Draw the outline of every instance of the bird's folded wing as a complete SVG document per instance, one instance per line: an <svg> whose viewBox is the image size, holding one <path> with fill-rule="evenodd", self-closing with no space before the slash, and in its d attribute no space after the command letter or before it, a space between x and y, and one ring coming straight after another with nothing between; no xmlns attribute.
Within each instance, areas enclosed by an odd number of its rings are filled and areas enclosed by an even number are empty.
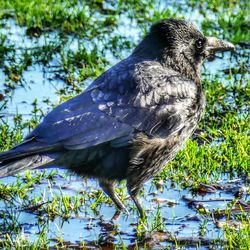
<svg viewBox="0 0 250 250"><path fill-rule="evenodd" d="M81 149L110 141L114 139L126 136L133 132L133 129L127 124L120 122L114 117L109 116L99 109L100 104L94 103L90 95L90 92L84 92L84 93L66 102L59 106L46 116L43 121L28 137L34 137L37 141L49 144L61 144L64 148L71 149Z"/></svg>
<svg viewBox="0 0 250 250"><path fill-rule="evenodd" d="M122 138L126 138L127 141L132 135L135 129L129 124L127 124L119 120L118 117L108 114L105 110L105 108L114 104L117 106L119 101L123 102L130 98L130 90L133 92L134 85L131 71L134 66L134 61L127 60L121 62L107 71L93 82L83 93L71 99L60 105L50 112L43 120L41 124L26 137L26 140L33 138L38 142L53 145L61 145L67 149L81 149ZM105 89L105 94L101 91L101 89ZM129 95L124 94L126 90ZM128 114L131 110L127 110ZM97 96L97 91L99 95ZM111 99L113 100L111 104Z"/></svg>
<svg viewBox="0 0 250 250"><path fill-rule="evenodd" d="M183 100L192 99L192 86L187 86L191 83L175 78L169 79L169 72L165 72L159 64L153 65L144 65L142 72L137 68L137 64L128 59L107 71L100 77L84 92L78 96L60 105L45 117L43 121L27 138L34 137L37 141L49 144L56 144L60 143L64 148L71 149L81 149L112 141L115 146L115 140L122 141L122 138L130 139L134 133L142 132L149 135L162 136L163 129L165 135L171 134L183 124L183 118L181 113L185 106ZM164 128L162 126L164 122Z"/></svg>

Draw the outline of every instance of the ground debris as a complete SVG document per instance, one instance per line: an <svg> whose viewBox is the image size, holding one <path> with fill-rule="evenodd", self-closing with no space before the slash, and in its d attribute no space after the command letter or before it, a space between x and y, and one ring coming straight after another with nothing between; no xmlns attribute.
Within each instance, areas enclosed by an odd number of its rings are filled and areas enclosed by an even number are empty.
<svg viewBox="0 0 250 250"><path fill-rule="evenodd" d="M173 205L177 205L179 204L176 200L163 198L156 197L151 200L155 202L158 204L166 204L170 207L175 206Z"/></svg>
<svg viewBox="0 0 250 250"><path fill-rule="evenodd" d="M185 195L181 197L183 198L182 199L189 202L189 204L204 202L213 202L224 201L222 202L229 201L233 201L233 199L225 198L210 198L206 200L207 199L193 199Z"/></svg>
<svg viewBox="0 0 250 250"><path fill-rule="evenodd" d="M157 243L165 241L168 242L173 242L171 243L177 242L178 244L185 245L183 244L194 245L200 244L203 245L212 245L220 243L225 243L226 241L222 239L215 239L203 237L197 236L199 237L186 237L174 236L167 232L157 231L153 232L152 232L145 235L145 242L150 246L156 245Z"/></svg>

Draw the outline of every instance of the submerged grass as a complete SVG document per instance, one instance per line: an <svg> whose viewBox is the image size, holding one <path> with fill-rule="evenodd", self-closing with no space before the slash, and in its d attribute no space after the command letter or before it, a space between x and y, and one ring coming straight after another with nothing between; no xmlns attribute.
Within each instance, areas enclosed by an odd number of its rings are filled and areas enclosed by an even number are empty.
<svg viewBox="0 0 250 250"><path fill-rule="evenodd" d="M111 65L127 55L139 38L143 36L151 23L157 20L171 16L191 19L201 26L205 34L219 36L237 44L237 51L226 58L215 58L215 63L219 61L219 68L213 69L208 62L202 76L207 99L206 113L199 126L202 130L196 138L188 141L184 149L177 156L151 184L158 189L164 189L164 181L168 179L183 188L197 189L201 183L211 184L219 180L227 173L232 178L250 179L249 123L250 86L249 77L249 44L250 38L248 16L249 4L246 0L240 1L196 1L180 2L172 1L168 4L160 0L140 1L55 1L51 0L41 1L0 0L1 9L0 14L0 75L2 82L0 109L0 150L7 150L22 140L23 136L37 125L45 113L43 105L54 106L83 90L91 81ZM59 177L56 173L27 172L23 177L17 178L13 184L5 184L5 179L0 186L0 196L9 212L0 211L0 244L2 248L28 249L46 248L53 243L58 248L67 249L68 245L59 234L55 236L56 240L48 237L47 232L50 223L60 218L65 220L85 214L89 218L91 213L94 218L99 216L103 206L112 203L101 191L94 189L75 194L67 194L55 184ZM25 73L31 70L36 65L43 65L44 79L52 84L59 80L64 83L55 89L59 100L47 100L41 103L34 99L32 110L27 118L22 112L8 114L8 107L11 103L12 96L22 88L28 88L30 83L26 81ZM226 249L250 249L249 212L243 211L236 217L230 213L221 227L226 241L219 244ZM169 227L165 223L166 219L158 206L153 218L135 225L137 233L131 237L135 240L134 249L145 249L152 243L146 236L154 231L167 232ZM36 238L29 239L19 220L20 211L28 211L36 216L39 229ZM116 239L110 246L125 249L130 246L124 241L122 232L107 225L112 232L112 237ZM156 236L171 243L169 247L191 246L193 244L169 236L168 241L165 233ZM199 228L201 236L208 234L208 219L200 212L205 218ZM128 202L124 184L117 189L123 201ZM46 192L31 194L42 183L47 183ZM23 39L12 40L12 27L21 32L15 36ZM100 238L93 240L91 247L95 247L104 242ZM96 222L89 219L89 231L94 231ZM78 247L88 247L81 240ZM154 242L156 249L161 246ZM233 221L239 226L231 226ZM204 243L196 243L197 248ZM129 210L136 214L131 206ZM196 211L206 211L202 208Z"/></svg>

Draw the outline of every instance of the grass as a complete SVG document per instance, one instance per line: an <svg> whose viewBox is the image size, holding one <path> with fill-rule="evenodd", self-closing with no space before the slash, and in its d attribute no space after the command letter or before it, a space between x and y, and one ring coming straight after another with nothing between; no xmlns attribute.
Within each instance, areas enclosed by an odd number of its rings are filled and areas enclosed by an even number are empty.
<svg viewBox="0 0 250 250"><path fill-rule="evenodd" d="M61 102L79 93L95 78L111 65L128 55L140 38L144 36L151 23L162 18L175 17L182 17L195 20L205 34L218 36L229 40L237 45L237 52L224 59L214 58L224 64L212 71L208 69L213 62L208 63L202 73L203 85L206 91L207 105L205 115L199 125L203 132L196 138L188 141L184 148L177 156L151 184L153 190L159 195L170 188L165 185L167 179L182 190L199 190L200 183L211 184L222 179L225 173L231 178L249 179L250 165L249 124L250 85L248 72L249 64L249 23L247 18L250 7L248 1L197 1L193 0L183 4L173 1L168 5L159 0L141 1L83 1L54 1L50 0L40 1L0 0L0 76L2 83L0 93L3 98L0 102L0 150L7 150L20 141L32 129L37 125L47 111ZM70 244L57 231L52 238L48 233L51 222L58 223L59 219L73 224L72 218L88 218L88 224L84 224L94 236L91 242L80 241L79 247L96 246L104 243L119 249L125 249L130 246L123 236L124 230L118 228L126 222L125 218L112 232L110 225L106 225L109 229L99 232L94 218L100 218L105 212L104 207L112 208L112 204L105 194L95 187L69 192L59 185L72 178L53 171L51 172L27 172L10 184L4 179L0 185L1 209L7 207L7 211L0 210L0 244L2 248L28 249L47 248L52 245L59 249L68 249ZM146 220L138 223L128 221L127 230L133 226L137 233L130 236L135 242L134 249L147 248L147 244L157 247L162 247L161 243L151 242L149 234L160 232L155 236L160 242L164 239L170 243L165 248L196 245L199 250L200 243L190 243L172 236L167 239L168 227L165 225L168 215L160 213L163 209L154 207L155 213ZM29 89L30 84L27 80L26 73L34 71L34 80L36 76L35 65L41 66L44 74L44 81L48 81L55 87L58 100L49 100L50 92L43 102L37 100L35 96L30 113L26 117L23 110L9 114L8 110L21 88ZM223 225L219 227L226 241L217 244L226 249L250 249L249 212L243 211L236 217L229 208ZM29 238L20 219L25 211L36 216L35 222L39 229L36 233L37 238ZM199 228L200 236L206 236L209 232L209 223L216 223L202 209L198 210L202 218ZM138 215L129 201L125 188L125 183L116 189L131 212L130 218ZM116 240L110 243L107 239L109 230ZM145 202L151 200L143 190L141 194ZM21 32L13 35L13 26ZM237 226L232 227L232 220ZM248 188L246 196L250 196ZM57 227L63 228L63 223Z"/></svg>
<svg viewBox="0 0 250 250"><path fill-rule="evenodd" d="M249 217L240 217L239 220L240 229L229 224L225 224L224 228L225 232L225 235L228 240L228 245L225 246L225 249L248 249L249 247L250 227L250 222Z"/></svg>

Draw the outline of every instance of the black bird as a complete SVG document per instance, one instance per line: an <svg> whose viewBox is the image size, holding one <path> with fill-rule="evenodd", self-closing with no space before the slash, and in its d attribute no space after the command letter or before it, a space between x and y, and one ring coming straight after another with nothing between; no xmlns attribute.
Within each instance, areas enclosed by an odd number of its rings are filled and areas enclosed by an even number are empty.
<svg viewBox="0 0 250 250"><path fill-rule="evenodd" d="M128 192L142 216L145 214L137 196L139 190L145 182L161 170L167 163L173 159L184 143L193 133L200 119L205 106L205 99L200 80L200 67L205 58L218 51L234 50L233 44L216 38L204 36L193 24L183 20L167 19L155 23L151 28L148 35L142 40L129 57L120 62L102 74L81 94L60 105L50 112L36 128L19 144L10 150L0 154L0 176L9 176L24 170L60 166L86 177L93 177L98 179L102 188L111 198L119 210L124 209L124 206L115 192L115 182L126 179Z"/></svg>

